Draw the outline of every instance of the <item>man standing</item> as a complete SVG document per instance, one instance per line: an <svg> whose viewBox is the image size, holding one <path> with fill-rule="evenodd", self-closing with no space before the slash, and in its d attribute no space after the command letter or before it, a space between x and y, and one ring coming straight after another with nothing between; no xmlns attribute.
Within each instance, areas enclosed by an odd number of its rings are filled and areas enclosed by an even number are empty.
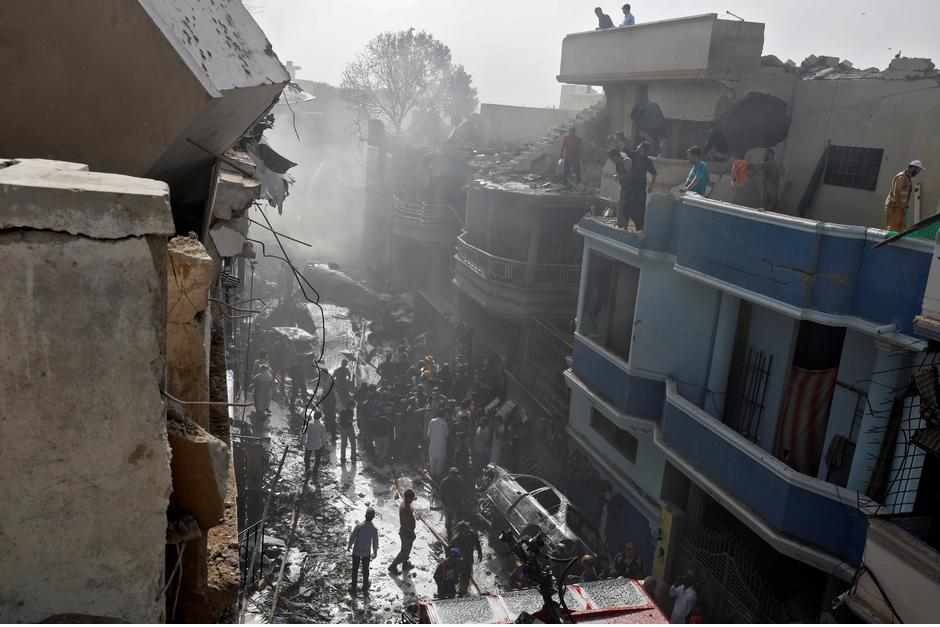
<svg viewBox="0 0 940 627"><path fill-rule="evenodd" d="M614 28L614 25L609 15L603 13L602 7L596 7L594 11L598 19L598 26L596 30Z"/></svg>
<svg viewBox="0 0 940 627"><path fill-rule="evenodd" d="M358 573L361 563L362 571L363 592L367 592L369 588L369 571L370 559L374 559L377 555L379 540L377 529L372 522L375 516L375 511L372 507L368 507L365 514L365 520L355 525L350 535L347 546L347 550L352 549L352 580L350 586L350 594L356 594Z"/></svg>
<svg viewBox="0 0 940 627"><path fill-rule="evenodd" d="M615 177L620 186L619 200L617 204L617 226L620 228L627 228L630 216L627 213L627 207L629 203L629 176L626 170L626 163L620 150L616 148L611 148L608 152L608 158L615 167Z"/></svg>
<svg viewBox="0 0 940 627"><path fill-rule="evenodd" d="M374 442L375 461L379 465L384 465L388 457L394 426L388 416L383 413L374 423L371 430L371 435Z"/></svg>
<svg viewBox="0 0 940 627"><path fill-rule="evenodd" d="M416 497L415 492L409 488L403 493L403 500L399 507L400 523L400 528L399 532L401 543L401 547L400 551L391 564L388 569L389 573L395 575L400 574L397 567L400 563L402 566L402 570L408 570L414 567L409 560L414 541L416 537L415 529L416 525L415 515L412 509L412 504Z"/></svg>
<svg viewBox="0 0 940 627"><path fill-rule="evenodd" d="M466 596L472 576L473 556L473 550L477 552L477 561L482 561L482 549L478 534L474 531L466 521L459 521L455 527L455 534L450 541L450 546L460 549L463 559L457 566L458 589L458 596Z"/></svg>
<svg viewBox="0 0 940 627"><path fill-rule="evenodd" d="M437 414L430 422L428 426L429 450L430 472L432 477L437 479L443 475L447 456L449 428L447 422Z"/></svg>
<svg viewBox="0 0 940 627"><path fill-rule="evenodd" d="M693 145L687 151L687 157L692 166L684 184L680 189L680 193L694 192L702 196L706 196L709 179L708 169L702 158L702 151L699 146Z"/></svg>
<svg viewBox="0 0 940 627"><path fill-rule="evenodd" d="M676 598L670 618L670 622L674 624L682 624L686 622L697 601L697 594L694 588L694 574L690 571L684 571L675 584L670 588L669 595Z"/></svg>
<svg viewBox="0 0 940 627"><path fill-rule="evenodd" d="M624 15L624 19L621 25L623 27L635 25L635 17L631 12L631 8L630 4L623 4L622 9Z"/></svg>
<svg viewBox="0 0 940 627"><path fill-rule="evenodd" d="M624 151L630 158L632 163L630 171L625 211L627 217L633 220L638 232L642 232L644 228L647 194L652 192L658 173L652 161L649 157L650 147L649 142L643 141L633 150L625 147ZM649 174L652 178L648 179Z"/></svg>
<svg viewBox="0 0 940 627"><path fill-rule="evenodd" d="M308 475L308 479L313 479L316 475L320 465L326 435L326 431L325 427L321 421L321 412L314 412L313 419L307 427L305 442L305 451L304 462L305 474L308 472L310 459L312 455L315 461L312 473Z"/></svg>
<svg viewBox="0 0 940 627"><path fill-rule="evenodd" d="M913 178L924 169L922 161L913 159L907 167L896 175L892 181L885 203L886 230L898 232L903 231L907 226L907 218L906 214L909 204Z"/></svg>
<svg viewBox="0 0 940 627"><path fill-rule="evenodd" d="M259 372L254 376L253 383L253 402L256 410L256 414L261 417L270 413L270 407L274 382L274 377L270 367L267 363L261 363L259 367Z"/></svg>
<svg viewBox="0 0 940 627"><path fill-rule="evenodd" d="M339 424L341 435L341 457L340 464L345 464L347 441L351 447L351 461L357 461L356 448L356 439L355 430L353 422L353 411L351 406L348 405L339 412Z"/></svg>
<svg viewBox="0 0 940 627"><path fill-rule="evenodd" d="M347 365L348 361L343 359L340 366L335 369L332 375L334 382L335 390L339 395L343 403L347 403L347 398L350 394L350 390L349 387L351 375Z"/></svg>
<svg viewBox="0 0 940 627"><path fill-rule="evenodd" d="M624 552L617 555L614 561L614 569L618 576L636 580L643 580L646 576L645 567L641 559L638 557L634 543L627 542L624 548Z"/></svg>
<svg viewBox="0 0 940 627"><path fill-rule="evenodd" d="M765 152L763 162L760 168L763 174L762 195L762 208L766 211L779 212L779 187L780 173L779 166L775 160L775 152L772 148L768 148Z"/></svg>
<svg viewBox="0 0 940 627"><path fill-rule="evenodd" d="M451 467L446 477L442 480L440 485L441 499L444 511L446 536L450 539L454 523L461 519L464 494L463 479L456 467Z"/></svg>
<svg viewBox="0 0 940 627"><path fill-rule="evenodd" d="M563 180L565 184L569 184L569 175L573 169L576 184L581 184L581 161L584 145L583 140L577 136L576 129L573 125L562 140L561 155L564 161Z"/></svg>

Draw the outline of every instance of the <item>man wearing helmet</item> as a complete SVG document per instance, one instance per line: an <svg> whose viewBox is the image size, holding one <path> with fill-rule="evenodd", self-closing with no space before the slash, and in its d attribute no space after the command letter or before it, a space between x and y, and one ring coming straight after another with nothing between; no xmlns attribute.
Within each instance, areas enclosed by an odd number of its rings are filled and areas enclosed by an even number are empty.
<svg viewBox="0 0 940 627"><path fill-rule="evenodd" d="M907 167L896 175L892 181L885 203L886 230L898 232L903 231L907 226L907 219L906 214L908 209L912 187L912 179L925 168L920 160L912 160Z"/></svg>

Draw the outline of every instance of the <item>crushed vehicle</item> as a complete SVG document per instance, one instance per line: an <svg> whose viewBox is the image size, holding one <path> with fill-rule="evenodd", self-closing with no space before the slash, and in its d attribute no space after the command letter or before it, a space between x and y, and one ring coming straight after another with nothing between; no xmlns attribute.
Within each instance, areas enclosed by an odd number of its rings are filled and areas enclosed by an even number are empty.
<svg viewBox="0 0 940 627"><path fill-rule="evenodd" d="M599 532L579 510L555 487L540 477L523 474L514 474L497 465L488 465L476 485L482 494L479 504L481 518L490 522L491 528L498 532L508 527L517 540L532 533L536 530L540 531L544 540L547 555L553 559L562 561L599 551L602 547Z"/></svg>

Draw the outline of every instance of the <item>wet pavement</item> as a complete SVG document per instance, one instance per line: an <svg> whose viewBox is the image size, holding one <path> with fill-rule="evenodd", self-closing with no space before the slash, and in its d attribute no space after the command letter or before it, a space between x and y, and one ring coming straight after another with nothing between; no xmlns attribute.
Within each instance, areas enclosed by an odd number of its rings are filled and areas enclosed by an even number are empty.
<svg viewBox="0 0 940 627"><path fill-rule="evenodd" d="M378 467L368 452L360 450L359 462L339 463L338 440L306 491L294 539L289 550L274 622L399 623L403 608L433 596L436 589L432 576L442 549L438 538L444 535L443 511L431 508L433 495L423 478L423 464L391 463ZM250 597L245 622L267 622L273 591L303 479L302 415L291 415L282 401L275 400L270 418L234 426L242 431L270 438L266 449L278 460L286 444L290 446L266 526L264 580L259 590ZM353 524L363 519L367 506L375 507L380 549L371 567L371 588L368 594L349 595L351 560L345 546ZM363 330L367 322L339 306L325 304L326 328L325 367L332 371L344 357L354 366L362 344ZM411 561L416 568L400 576L391 576L386 570L399 549L398 522L399 492L412 487L418 495L414 508L419 519ZM485 560L474 564L474 579L480 592L499 591L514 562L497 540L491 540L476 520ZM373 367L359 362L358 379L374 381L376 377ZM277 463L268 466L265 481L268 485ZM471 585L471 594L478 590Z"/></svg>

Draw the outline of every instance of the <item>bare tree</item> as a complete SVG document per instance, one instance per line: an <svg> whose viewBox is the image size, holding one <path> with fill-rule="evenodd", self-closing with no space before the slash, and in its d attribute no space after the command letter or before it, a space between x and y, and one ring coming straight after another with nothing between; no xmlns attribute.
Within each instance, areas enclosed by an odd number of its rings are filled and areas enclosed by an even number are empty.
<svg viewBox="0 0 940 627"><path fill-rule="evenodd" d="M412 28L405 31L381 33L369 42L363 50L344 69L341 86L358 111L360 119L378 118L388 123L399 133L409 114L419 109L434 110L444 115L453 123L460 122L472 113L477 104L476 91L471 84L471 77L462 66L453 64L449 47L425 32Z"/></svg>

